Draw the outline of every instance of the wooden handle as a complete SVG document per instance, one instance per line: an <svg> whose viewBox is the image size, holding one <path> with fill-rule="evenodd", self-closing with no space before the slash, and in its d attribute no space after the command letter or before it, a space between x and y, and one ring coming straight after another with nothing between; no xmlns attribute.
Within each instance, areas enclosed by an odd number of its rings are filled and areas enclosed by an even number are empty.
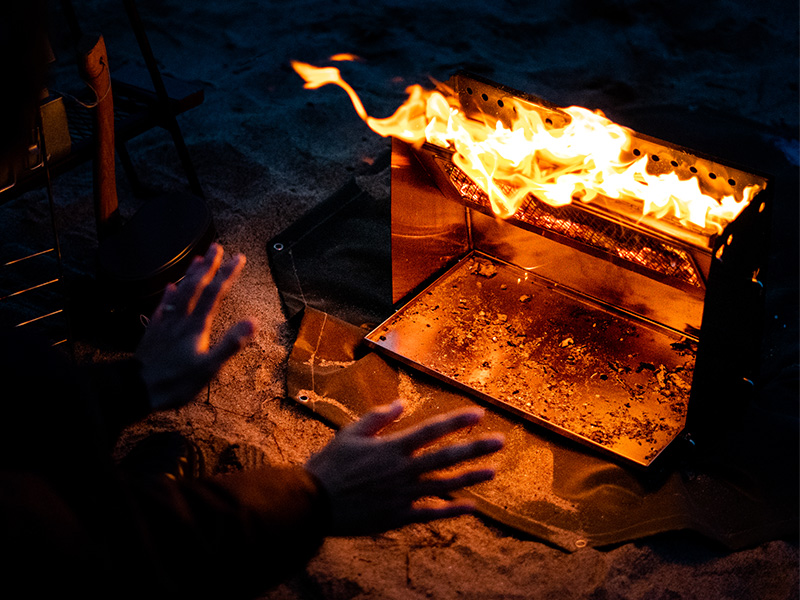
<svg viewBox="0 0 800 600"><path fill-rule="evenodd" d="M87 84L94 92L97 98L95 113L95 154L93 168L94 201L98 238L104 239L120 226L120 221L115 176L115 151L113 98L111 92L111 81L106 48L102 34L82 39L80 47L80 68L82 76Z"/></svg>

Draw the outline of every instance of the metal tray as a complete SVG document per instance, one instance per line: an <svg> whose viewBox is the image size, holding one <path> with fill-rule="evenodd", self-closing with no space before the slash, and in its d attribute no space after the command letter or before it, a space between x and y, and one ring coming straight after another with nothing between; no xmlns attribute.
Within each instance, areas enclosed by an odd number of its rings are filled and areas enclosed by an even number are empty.
<svg viewBox="0 0 800 600"><path fill-rule="evenodd" d="M695 362L696 344L675 332L602 305L525 270L473 251L366 336L367 345L509 412L640 468L650 466L684 428Z"/></svg>

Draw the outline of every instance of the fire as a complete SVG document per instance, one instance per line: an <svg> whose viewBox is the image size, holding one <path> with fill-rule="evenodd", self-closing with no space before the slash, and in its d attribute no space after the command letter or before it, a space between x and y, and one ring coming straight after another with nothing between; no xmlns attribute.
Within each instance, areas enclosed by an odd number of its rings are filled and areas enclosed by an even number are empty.
<svg viewBox="0 0 800 600"><path fill-rule="evenodd" d="M361 59L356 55L348 53L339 53L330 57L329 60L336 62L347 61L357 61Z"/></svg>
<svg viewBox="0 0 800 600"><path fill-rule="evenodd" d="M655 175L646 172L647 156L628 161L632 143L631 131L614 123L600 113L574 106L562 109L570 118L564 126L555 127L545 121L539 112L515 99L510 100L516 116L509 129L501 121L483 122L467 117L451 89L439 83L432 91L415 84L407 88L408 98L391 117L380 119L369 116L354 89L343 80L338 69L332 67L320 68L293 60L292 65L305 82L305 88L314 89L330 84L338 85L348 93L356 111L372 130L384 137L392 136L416 146L427 142L453 151L453 162L487 193L495 215L505 218L515 214L529 193L556 207L576 201L589 202L598 195L639 200L643 203L643 214L660 218L672 216L686 226L690 224L707 231L719 232L741 212L760 188L756 185L745 187L741 202L731 195L713 197L702 191L698 178L680 179L675 172Z"/></svg>

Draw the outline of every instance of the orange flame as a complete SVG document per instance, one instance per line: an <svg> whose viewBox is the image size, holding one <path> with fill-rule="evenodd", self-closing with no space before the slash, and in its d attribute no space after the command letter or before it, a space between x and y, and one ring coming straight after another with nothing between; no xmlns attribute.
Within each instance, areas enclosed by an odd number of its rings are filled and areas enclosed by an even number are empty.
<svg viewBox="0 0 800 600"><path fill-rule="evenodd" d="M330 57L329 60L336 62L347 61L357 61L361 59L356 55L348 53L339 53Z"/></svg>
<svg viewBox="0 0 800 600"><path fill-rule="evenodd" d="M575 197L587 203L599 194L611 198L634 198L643 202L643 212L660 218L671 214L684 225L692 224L703 229L720 232L723 226L735 219L760 188L756 185L745 187L742 202L729 195L716 198L702 192L698 178L680 179L676 173L653 175L646 172L647 156L632 160L621 159L631 147L631 132L599 114L577 106L562 109L571 119L564 127L547 126L539 112L516 100L512 100L516 117L509 130L499 119L494 126L467 118L456 97L446 86L439 85L436 90L426 90L417 84L407 88L408 98L389 118L377 119L369 116L353 88L342 79L339 70L333 67L321 68L294 61L291 65L306 82L304 87L314 89L330 84L338 85L348 93L357 113L373 131L384 137L391 136L417 146L427 142L454 151L453 162L487 193L494 213L503 218L513 216L529 193L554 206L570 204Z"/></svg>

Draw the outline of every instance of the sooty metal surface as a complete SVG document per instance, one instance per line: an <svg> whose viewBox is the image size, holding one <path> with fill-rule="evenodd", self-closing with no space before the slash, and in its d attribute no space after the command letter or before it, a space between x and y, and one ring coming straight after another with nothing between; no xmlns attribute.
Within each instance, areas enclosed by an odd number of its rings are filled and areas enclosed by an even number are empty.
<svg viewBox="0 0 800 600"><path fill-rule="evenodd" d="M697 348L694 343L665 328L621 315L520 268L473 251L366 337L367 343L412 366L528 420L641 467L649 466L684 428Z"/></svg>

